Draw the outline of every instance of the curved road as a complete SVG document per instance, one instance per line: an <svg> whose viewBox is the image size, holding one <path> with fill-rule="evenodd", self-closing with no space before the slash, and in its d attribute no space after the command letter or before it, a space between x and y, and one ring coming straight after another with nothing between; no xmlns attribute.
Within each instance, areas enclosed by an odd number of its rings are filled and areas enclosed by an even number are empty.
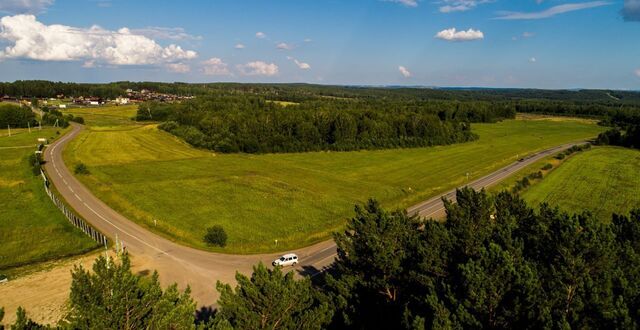
<svg viewBox="0 0 640 330"><path fill-rule="evenodd" d="M89 222L97 229L113 239L117 236L135 258L136 264L141 264L151 271L155 270L159 272L161 282L165 285L176 282L183 288L190 285L194 299L201 305L213 305L219 296L214 286L217 280L227 283L233 283L236 270L249 275L252 270L252 266L261 261L267 264L281 254L239 255L231 255L208 252L180 245L153 233L129 220L112 209L96 197L74 177L63 161L62 152L67 143L82 131L84 126L73 124L72 130L47 148L45 154L45 168L50 180L63 198L75 209L78 214ZM292 251L300 256L300 264L296 267L299 273L313 276L318 274L333 262L336 252L334 241L330 240L312 246ZM565 150L576 143L571 143L545 150L529 156L524 159L470 183L469 186L478 189L495 184L519 170L544 157ZM437 217L444 214L444 208L441 197L455 200L455 189L441 196L436 197L407 209L410 214L418 214L424 217Z"/></svg>

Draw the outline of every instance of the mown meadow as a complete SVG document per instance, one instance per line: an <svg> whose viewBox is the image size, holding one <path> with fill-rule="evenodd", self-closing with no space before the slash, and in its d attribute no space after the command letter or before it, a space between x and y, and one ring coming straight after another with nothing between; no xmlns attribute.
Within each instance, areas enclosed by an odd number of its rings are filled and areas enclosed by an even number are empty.
<svg viewBox="0 0 640 330"><path fill-rule="evenodd" d="M127 217L166 237L194 247L229 253L252 253L284 250L311 244L331 237L333 232L343 227L355 204L374 196L388 207L407 207L466 182L466 173L472 180L508 164L529 153L564 143L595 137L603 128L586 121L538 120L509 120L494 124L473 124L472 129L481 137L477 141L455 145L424 148L345 152L321 152L253 155L247 154L218 154L192 148L181 140L159 129L155 125L110 127L95 125L87 119L88 128L64 150L67 165L72 167L82 161L92 174L79 177L97 196ZM206 228L214 225L222 225L229 237L226 248L210 248L202 241Z"/></svg>
<svg viewBox="0 0 640 330"><path fill-rule="evenodd" d="M27 129L11 130L13 135L9 136L6 130L0 134L0 243L0 273L14 267L82 253L96 248L96 244L80 231L74 228L54 205L43 190L41 177L34 175L28 162L28 157L36 151L37 138L42 137L52 140L58 136L57 132L64 133L63 129L45 128L41 130L33 129L30 134Z"/></svg>
<svg viewBox="0 0 640 330"><path fill-rule="evenodd" d="M589 211L604 221L610 221L612 213L625 214L640 205L640 151L618 147L597 147L592 150L576 154L566 161L540 182L534 185L523 194L523 198L534 205L544 202L568 212L581 212L585 210Z"/></svg>

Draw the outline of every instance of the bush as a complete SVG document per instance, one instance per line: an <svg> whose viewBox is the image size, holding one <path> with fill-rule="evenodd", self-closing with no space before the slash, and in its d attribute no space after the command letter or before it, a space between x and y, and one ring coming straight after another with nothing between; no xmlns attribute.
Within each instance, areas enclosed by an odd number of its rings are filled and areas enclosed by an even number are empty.
<svg viewBox="0 0 640 330"><path fill-rule="evenodd" d="M87 167L84 163L80 163L75 166L74 171L75 174L85 175L90 174L90 173Z"/></svg>
<svg viewBox="0 0 640 330"><path fill-rule="evenodd" d="M84 124L85 122L83 117L76 116L72 118L71 117L70 121L75 122L80 124Z"/></svg>
<svg viewBox="0 0 640 330"><path fill-rule="evenodd" d="M555 156L554 158L558 160L561 160L565 158L566 156L567 155L563 152L564 153L561 153Z"/></svg>
<svg viewBox="0 0 640 330"><path fill-rule="evenodd" d="M539 171L535 173L532 173L527 177L532 180L541 179L543 178L543 175L541 171Z"/></svg>
<svg viewBox="0 0 640 330"><path fill-rule="evenodd" d="M227 235L222 226L218 225L213 226L208 228L206 233L204 237L204 240L208 245L224 247L227 241Z"/></svg>
<svg viewBox="0 0 640 330"><path fill-rule="evenodd" d="M31 166L33 175L38 176L36 175L40 175L42 160L42 158L40 154L35 154L35 153L30 155L28 161Z"/></svg>
<svg viewBox="0 0 640 330"><path fill-rule="evenodd" d="M553 165L549 163L548 163L544 165L541 169L546 171L552 169L553 167Z"/></svg>

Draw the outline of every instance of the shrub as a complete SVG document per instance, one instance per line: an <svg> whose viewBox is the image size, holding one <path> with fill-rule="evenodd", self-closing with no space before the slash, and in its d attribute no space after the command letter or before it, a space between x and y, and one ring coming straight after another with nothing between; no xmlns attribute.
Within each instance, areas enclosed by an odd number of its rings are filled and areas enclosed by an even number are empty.
<svg viewBox="0 0 640 330"><path fill-rule="evenodd" d="M72 118L69 120L80 124L84 124L85 122L83 117L76 116Z"/></svg>
<svg viewBox="0 0 640 330"><path fill-rule="evenodd" d="M564 159L566 156L567 155L563 152L564 153L560 153L554 157L555 159L560 160Z"/></svg>
<svg viewBox="0 0 640 330"><path fill-rule="evenodd" d="M169 132L171 132L179 127L178 123L174 121L168 121L159 125L158 127L163 130Z"/></svg>
<svg viewBox="0 0 640 330"><path fill-rule="evenodd" d="M549 163L548 163L544 165L541 169L546 171L552 169L553 167L553 165Z"/></svg>
<svg viewBox="0 0 640 330"><path fill-rule="evenodd" d="M542 179L543 175L541 171L539 171L535 173L531 173L528 177L530 179L534 180L538 179Z"/></svg>
<svg viewBox="0 0 640 330"><path fill-rule="evenodd" d="M90 174L90 173L87 167L84 163L80 163L75 166L74 171L75 174L85 175Z"/></svg>
<svg viewBox="0 0 640 330"><path fill-rule="evenodd" d="M42 160L41 155L39 154L35 154L35 153L30 155L28 161L31 166L32 172L34 176L40 175Z"/></svg>
<svg viewBox="0 0 640 330"><path fill-rule="evenodd" d="M227 235L222 226L218 225L213 226L208 228L206 233L204 237L204 240L208 245L224 247L227 241Z"/></svg>

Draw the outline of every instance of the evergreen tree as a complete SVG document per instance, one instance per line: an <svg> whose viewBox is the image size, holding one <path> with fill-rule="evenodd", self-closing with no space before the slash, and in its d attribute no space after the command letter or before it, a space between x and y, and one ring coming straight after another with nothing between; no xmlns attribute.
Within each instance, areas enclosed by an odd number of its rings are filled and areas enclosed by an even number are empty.
<svg viewBox="0 0 640 330"><path fill-rule="evenodd" d="M119 264L110 258L99 257L93 265L93 272L86 271L80 266L76 266L72 273L72 279L69 310L64 322L67 327L82 329L140 329L144 328L167 329L190 329L195 327L195 304L191 298L189 288L180 293L175 285L171 286L163 292L158 280L158 274L154 273L149 279L131 273L129 257L125 254Z"/></svg>
<svg viewBox="0 0 640 330"><path fill-rule="evenodd" d="M292 271L284 275L279 267L269 271L262 263L254 267L251 279L239 273L236 274L237 285L234 291L230 285L218 282L217 288L220 293L219 308L213 322L213 327L220 329L232 328L237 329L320 329L331 321L332 311L327 301L316 289L312 287L310 279L294 280Z"/></svg>

